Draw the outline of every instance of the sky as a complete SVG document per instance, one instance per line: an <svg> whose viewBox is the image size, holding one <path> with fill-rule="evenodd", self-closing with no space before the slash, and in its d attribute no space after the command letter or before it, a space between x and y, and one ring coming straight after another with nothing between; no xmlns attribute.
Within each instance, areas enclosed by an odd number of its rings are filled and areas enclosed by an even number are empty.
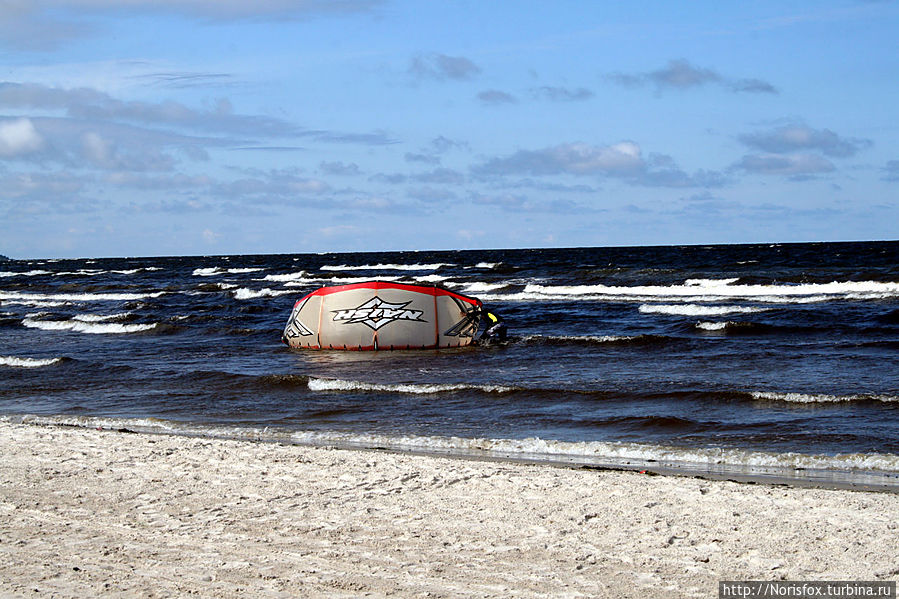
<svg viewBox="0 0 899 599"><path fill-rule="evenodd" d="M15 258L304 253L310 252L695 244L899 239L899 2L864 0L720 2L672 2L313 0L0 0L0 253Z"/></svg>

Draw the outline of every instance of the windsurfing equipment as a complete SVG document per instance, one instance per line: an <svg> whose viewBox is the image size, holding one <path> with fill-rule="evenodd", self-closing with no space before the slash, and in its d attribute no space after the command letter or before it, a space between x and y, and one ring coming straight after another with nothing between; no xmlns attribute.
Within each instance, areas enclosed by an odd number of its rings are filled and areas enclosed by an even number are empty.
<svg viewBox="0 0 899 599"><path fill-rule="evenodd" d="M455 293L441 287L380 281L371 281L355 284L320 288L297 301L282 335L282 342L293 348L349 350L367 351L405 349L430 349L460 347L471 344L478 330L482 304L478 299Z"/></svg>

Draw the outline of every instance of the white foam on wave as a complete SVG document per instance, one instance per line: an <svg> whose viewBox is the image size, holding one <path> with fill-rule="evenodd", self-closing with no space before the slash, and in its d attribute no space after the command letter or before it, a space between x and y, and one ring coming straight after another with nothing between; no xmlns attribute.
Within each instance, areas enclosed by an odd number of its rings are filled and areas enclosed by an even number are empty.
<svg viewBox="0 0 899 599"><path fill-rule="evenodd" d="M269 281L278 282L295 281L305 279L308 274L306 271L302 270L301 271L284 274L270 274L265 276L262 280Z"/></svg>
<svg viewBox="0 0 899 599"><path fill-rule="evenodd" d="M0 300L0 304L5 305L21 305L31 307L63 307L61 306L71 305L71 302L59 301L24 300Z"/></svg>
<svg viewBox="0 0 899 599"><path fill-rule="evenodd" d="M523 342L544 341L583 342L594 343L613 343L633 340L637 337L629 336L623 336L603 335L599 336L591 335L527 335L522 338Z"/></svg>
<svg viewBox="0 0 899 599"><path fill-rule="evenodd" d="M234 299L241 300L253 299L263 297L273 297L294 293L296 292L290 289L286 290L275 290L268 288L264 288L260 290L253 290L245 288L240 288L233 291Z"/></svg>
<svg viewBox="0 0 899 599"><path fill-rule="evenodd" d="M157 323L147 324L131 324L87 322L79 320L38 320L26 317L22 322L22 326L50 331L71 331L89 334L124 334L140 332L151 330L157 327Z"/></svg>
<svg viewBox="0 0 899 599"><path fill-rule="evenodd" d="M696 316L715 316L736 313L753 313L765 311L765 308L761 308L738 306L704 306L689 304L676 305L658 304L644 304L639 307L639 312L643 313L656 314Z"/></svg>
<svg viewBox="0 0 899 599"><path fill-rule="evenodd" d="M126 418L59 415L42 416L26 414L19 416L0 416L0 422L23 424L41 426L64 426L95 429L109 429L116 430L124 428L141 432L160 433L204 434L203 427L193 427L177 423L154 418ZM208 432L213 432L209 429L204 430Z"/></svg>
<svg viewBox="0 0 899 599"><path fill-rule="evenodd" d="M95 314L77 314L72 319L77 321L86 322L102 322L112 320L118 320L130 316L132 312L125 312L121 313L105 315Z"/></svg>
<svg viewBox="0 0 899 599"><path fill-rule="evenodd" d="M42 275L51 274L50 271L42 270L33 270L25 272L5 272L7 271L0 272L0 278L4 278L22 276L38 276Z"/></svg>
<svg viewBox="0 0 899 599"><path fill-rule="evenodd" d="M450 277L434 274L419 276L412 277L417 281L427 283L437 283L448 280Z"/></svg>
<svg viewBox="0 0 899 599"><path fill-rule="evenodd" d="M32 358L26 358L11 356L0 356L0 366L5 366L23 368L35 368L47 366L60 362L61 358L40 359Z"/></svg>
<svg viewBox="0 0 899 599"><path fill-rule="evenodd" d="M467 390L478 390L490 393L504 393L514 390L509 387L494 385L446 384L416 384L410 383L382 384L336 379L311 378L307 384L310 390L317 391L369 391L420 394L434 394Z"/></svg>
<svg viewBox="0 0 899 599"><path fill-rule="evenodd" d="M703 285L636 286L577 285L573 286L549 286L529 283L521 293L497 297L514 301L545 300L669 301L676 299L680 301L703 302L743 299L767 303L799 303L828 301L836 299L864 300L877 299L887 299L899 297L899 282L854 281L813 284L734 285L725 280L705 280Z"/></svg>
<svg viewBox="0 0 899 599"><path fill-rule="evenodd" d="M46 294L19 292L4 292L0 291L0 300L8 300L12 302L60 301L67 302L112 301L129 301L160 297L166 292L138 293L56 293Z"/></svg>
<svg viewBox="0 0 899 599"><path fill-rule="evenodd" d="M319 270L328 271L341 271L364 270L397 270L404 271L427 270L436 270L440 268L453 265L446 263L436 263L432 264L383 264L355 266L343 265L322 265Z"/></svg>
<svg viewBox="0 0 899 599"><path fill-rule="evenodd" d="M729 326L731 326L735 323L727 322L697 322L695 327L702 330L711 331L718 331L725 330Z"/></svg>
<svg viewBox="0 0 899 599"><path fill-rule="evenodd" d="M480 293L494 291L501 289L509 285L505 283L469 282L461 284L465 293Z"/></svg>
<svg viewBox="0 0 899 599"><path fill-rule="evenodd" d="M752 397L757 400L776 401L794 403L814 404L819 403L838 403L858 401L879 401L887 403L899 402L899 396L881 395L869 395L859 394L842 396L826 394L789 393L777 392L752 392Z"/></svg>
<svg viewBox="0 0 899 599"><path fill-rule="evenodd" d="M365 277L334 277L323 280L332 285L347 285L373 281L396 281L402 278L398 276L380 275L381 276Z"/></svg>
<svg viewBox="0 0 899 599"><path fill-rule="evenodd" d="M219 267L209 267L207 268L197 268L192 273L193 276L200 276L207 277L228 274L242 274L261 271L265 269L260 267L244 268L230 268L226 269Z"/></svg>
<svg viewBox="0 0 899 599"><path fill-rule="evenodd" d="M109 272L117 274L123 274L128 275L135 274L141 272L159 271L163 269L160 267L141 267L139 268L130 269L122 270L110 270Z"/></svg>
<svg viewBox="0 0 899 599"><path fill-rule="evenodd" d="M795 453L776 453L712 447L686 448L623 442L569 442L537 438L513 439L471 438L424 436L399 436L371 434L308 431L295 433L291 436L295 442L317 445L333 444L360 447L380 447L404 451L434 452L492 457L516 457L540 460L555 460L589 464L594 463L625 464L633 461L642 464L694 465L716 470L724 466L793 469L848 470L876 470L894 473L899 471L899 454L841 454L833 456Z"/></svg>
<svg viewBox="0 0 899 599"><path fill-rule="evenodd" d="M229 274L243 274L255 272L259 272L265 269L261 267L243 267L241 268L230 268L225 271Z"/></svg>
<svg viewBox="0 0 899 599"><path fill-rule="evenodd" d="M740 278L727 278L723 279L687 279L683 284L687 286L697 286L702 287L722 285L729 285L738 281Z"/></svg>
<svg viewBox="0 0 899 599"><path fill-rule="evenodd" d="M54 276L60 276L58 277L69 276L95 276L103 274L106 274L106 271L101 269L81 269L77 271L67 271L55 273Z"/></svg>

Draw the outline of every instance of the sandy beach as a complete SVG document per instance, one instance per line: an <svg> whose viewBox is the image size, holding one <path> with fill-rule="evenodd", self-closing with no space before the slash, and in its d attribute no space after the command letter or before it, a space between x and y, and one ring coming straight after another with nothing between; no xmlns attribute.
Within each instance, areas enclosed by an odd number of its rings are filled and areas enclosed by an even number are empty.
<svg viewBox="0 0 899 599"><path fill-rule="evenodd" d="M108 595L154 597L202 596L207 597L702 597L717 596L718 580L887 580L899 578L899 494L801 488L630 473L357 451L0 423L0 597L83 597Z"/></svg>

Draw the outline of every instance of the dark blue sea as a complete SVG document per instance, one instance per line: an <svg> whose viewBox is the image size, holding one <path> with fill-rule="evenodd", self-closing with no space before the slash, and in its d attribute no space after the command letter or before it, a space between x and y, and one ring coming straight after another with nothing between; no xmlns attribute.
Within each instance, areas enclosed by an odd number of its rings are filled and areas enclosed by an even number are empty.
<svg viewBox="0 0 899 599"><path fill-rule="evenodd" d="M899 242L549 249L0 261L0 418L9 422L125 429L137 432L239 438L636 468L657 467L723 473L760 473L801 480L831 477L899 487ZM506 345L430 351L348 352L288 349L279 339L295 300L318 287L373 279L437 284L480 299L507 321L511 338Z"/></svg>

